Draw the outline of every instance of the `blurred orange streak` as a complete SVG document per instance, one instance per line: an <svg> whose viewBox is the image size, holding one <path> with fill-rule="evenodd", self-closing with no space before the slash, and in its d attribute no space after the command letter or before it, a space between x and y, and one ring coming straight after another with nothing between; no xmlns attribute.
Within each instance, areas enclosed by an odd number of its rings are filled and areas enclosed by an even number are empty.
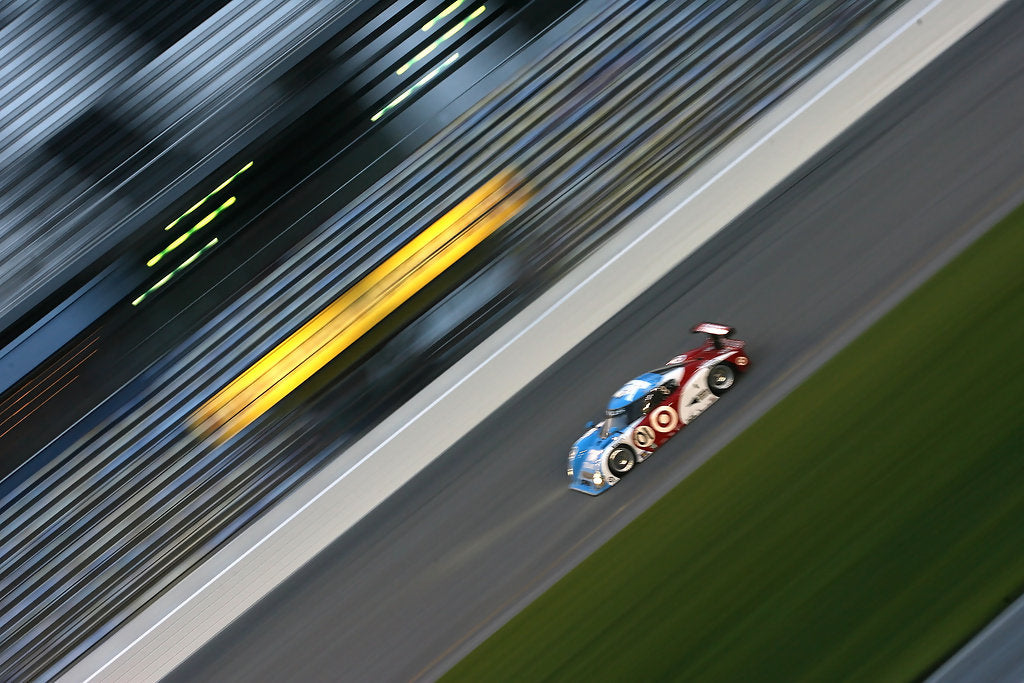
<svg viewBox="0 0 1024 683"><path fill-rule="evenodd" d="M87 360L96 353L98 349L93 349L51 382L51 378L96 342L95 336L90 339L80 348L68 354L46 374L33 379L25 386L17 396L12 396L0 403L0 416L10 409L15 409L0 421L1 428L31 406ZM0 433L0 439L48 402L74 381L79 375L75 375L20 418Z"/></svg>

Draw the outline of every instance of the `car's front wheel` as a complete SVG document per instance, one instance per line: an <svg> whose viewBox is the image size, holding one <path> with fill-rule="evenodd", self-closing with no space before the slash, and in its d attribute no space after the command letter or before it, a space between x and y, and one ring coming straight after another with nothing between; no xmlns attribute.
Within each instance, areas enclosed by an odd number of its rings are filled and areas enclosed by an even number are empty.
<svg viewBox="0 0 1024 683"><path fill-rule="evenodd" d="M735 384L735 372L732 367L723 363L715 366L710 370L708 377L708 384L710 389L716 396L720 396L730 389Z"/></svg>
<svg viewBox="0 0 1024 683"><path fill-rule="evenodd" d="M609 468L616 476L620 477L632 470L636 463L635 455L632 450L625 446L618 446L610 454L608 460Z"/></svg>

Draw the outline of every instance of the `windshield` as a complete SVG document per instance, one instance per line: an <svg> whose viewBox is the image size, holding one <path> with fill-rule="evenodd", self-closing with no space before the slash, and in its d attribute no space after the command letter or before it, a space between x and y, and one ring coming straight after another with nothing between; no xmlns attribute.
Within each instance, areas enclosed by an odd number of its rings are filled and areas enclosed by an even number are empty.
<svg viewBox="0 0 1024 683"><path fill-rule="evenodd" d="M643 415L645 400L642 398L622 408L606 411L606 417L602 424L600 436L601 439L607 438L611 433L621 430Z"/></svg>
<svg viewBox="0 0 1024 683"><path fill-rule="evenodd" d="M614 415L609 414L603 422L599 438L604 439L608 437L611 432L620 430L627 426L629 422L625 411L620 411Z"/></svg>

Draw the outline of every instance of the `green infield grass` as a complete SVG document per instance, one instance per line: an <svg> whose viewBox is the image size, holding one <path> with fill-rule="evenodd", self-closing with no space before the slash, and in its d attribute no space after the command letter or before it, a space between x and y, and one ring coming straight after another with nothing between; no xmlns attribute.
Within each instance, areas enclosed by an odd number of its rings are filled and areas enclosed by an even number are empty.
<svg viewBox="0 0 1024 683"><path fill-rule="evenodd" d="M906 681L926 676L1024 589L1024 206L1009 216L843 351L776 407L457 665L445 680Z"/></svg>

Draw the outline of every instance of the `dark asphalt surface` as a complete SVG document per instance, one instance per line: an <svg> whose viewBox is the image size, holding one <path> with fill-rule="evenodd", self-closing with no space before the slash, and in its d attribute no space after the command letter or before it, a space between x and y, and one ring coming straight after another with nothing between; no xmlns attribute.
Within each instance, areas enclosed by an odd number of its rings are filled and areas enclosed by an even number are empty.
<svg viewBox="0 0 1024 683"><path fill-rule="evenodd" d="M988 220L1024 189L1024 3L1014 2L882 105L850 133L643 296L613 324L606 325L394 496L172 674L170 680L403 680L434 677L688 473L733 431L738 417L764 408L775 388L961 237ZM668 359L691 342L686 328L704 318L729 322L749 344L753 369L728 397L619 485L597 499L568 492L563 471L566 451L586 420L598 415L605 397L631 377Z"/></svg>

